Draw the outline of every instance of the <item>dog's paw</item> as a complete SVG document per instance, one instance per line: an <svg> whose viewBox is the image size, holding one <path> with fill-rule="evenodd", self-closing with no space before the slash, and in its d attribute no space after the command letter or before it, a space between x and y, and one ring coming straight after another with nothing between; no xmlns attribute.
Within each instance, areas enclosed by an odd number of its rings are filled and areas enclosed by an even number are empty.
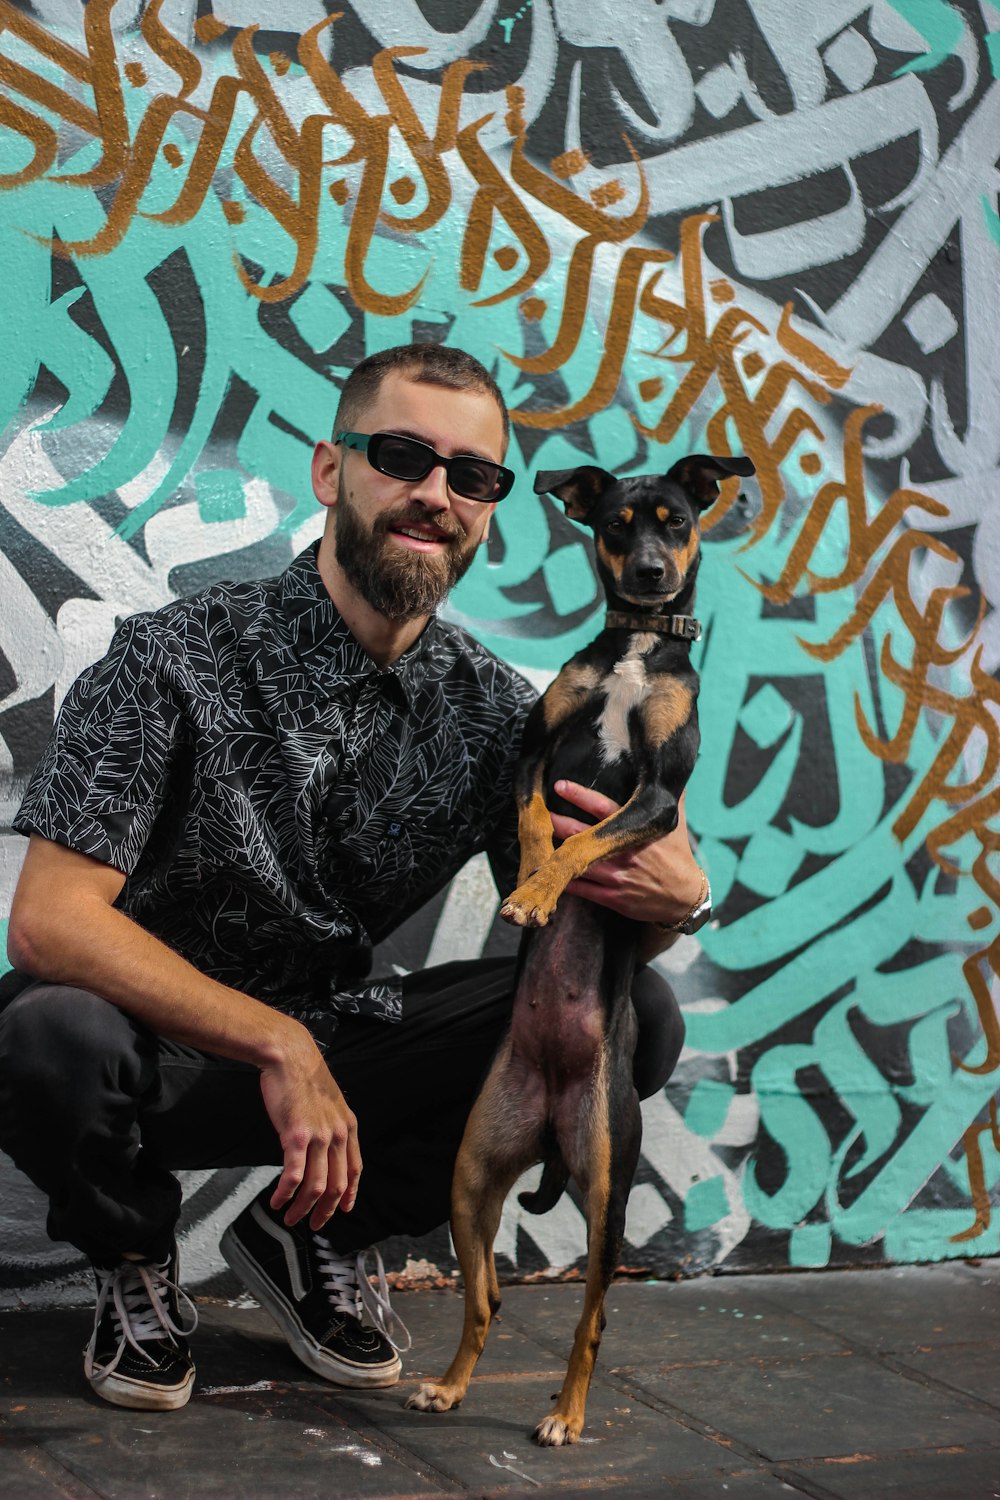
<svg viewBox="0 0 1000 1500"><path fill-rule="evenodd" d="M500 909L501 917L513 925L521 927L541 927L548 924L552 910L543 904L539 904L538 899L530 892L530 888L520 888L505 900Z"/></svg>
<svg viewBox="0 0 1000 1500"><path fill-rule="evenodd" d="M460 1404L461 1397L447 1387L434 1383L426 1382L407 1398L404 1408L427 1412L442 1412L452 1409Z"/></svg>
<svg viewBox="0 0 1000 1500"><path fill-rule="evenodd" d="M534 1430L533 1437L540 1446L562 1446L576 1442L582 1429L582 1422L576 1422L553 1413L542 1420Z"/></svg>

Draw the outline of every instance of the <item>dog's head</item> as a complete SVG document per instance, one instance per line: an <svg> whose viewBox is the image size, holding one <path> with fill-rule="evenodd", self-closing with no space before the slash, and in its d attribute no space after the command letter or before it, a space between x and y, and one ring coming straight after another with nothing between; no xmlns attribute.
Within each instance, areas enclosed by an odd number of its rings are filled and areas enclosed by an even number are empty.
<svg viewBox="0 0 1000 1500"><path fill-rule="evenodd" d="M567 516L593 529L599 574L609 596L641 608L656 609L673 602L693 584L700 553L700 514L718 498L720 481L732 475L748 477L756 471L749 458L720 458L698 454L681 459L664 475L643 475L620 478L593 464L560 471L539 471L534 480L535 493L551 493L563 503Z"/></svg>

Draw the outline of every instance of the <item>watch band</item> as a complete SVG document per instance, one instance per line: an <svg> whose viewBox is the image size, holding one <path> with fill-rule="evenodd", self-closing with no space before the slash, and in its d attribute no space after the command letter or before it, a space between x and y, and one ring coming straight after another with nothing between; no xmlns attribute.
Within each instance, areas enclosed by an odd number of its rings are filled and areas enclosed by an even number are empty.
<svg viewBox="0 0 1000 1500"><path fill-rule="evenodd" d="M692 935L698 931L710 920L712 913L712 901L710 884L707 875L702 871L702 888L698 898L688 913L679 922L673 923L662 922L653 924L658 931L665 934Z"/></svg>

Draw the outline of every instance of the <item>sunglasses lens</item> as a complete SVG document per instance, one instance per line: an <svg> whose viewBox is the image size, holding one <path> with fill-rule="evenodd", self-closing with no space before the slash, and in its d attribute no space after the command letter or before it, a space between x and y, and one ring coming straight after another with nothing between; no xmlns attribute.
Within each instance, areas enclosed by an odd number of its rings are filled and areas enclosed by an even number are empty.
<svg viewBox="0 0 1000 1500"><path fill-rule="evenodd" d="M480 501L490 501L496 496L500 472L499 467L487 461L463 456L459 456L452 459L449 465L449 482L453 490L464 497Z"/></svg>
<svg viewBox="0 0 1000 1500"><path fill-rule="evenodd" d="M369 457L373 464L389 476L409 481L423 479L430 470L434 456L432 450L425 445L409 438L387 434L379 434L376 449L374 438L369 445Z"/></svg>

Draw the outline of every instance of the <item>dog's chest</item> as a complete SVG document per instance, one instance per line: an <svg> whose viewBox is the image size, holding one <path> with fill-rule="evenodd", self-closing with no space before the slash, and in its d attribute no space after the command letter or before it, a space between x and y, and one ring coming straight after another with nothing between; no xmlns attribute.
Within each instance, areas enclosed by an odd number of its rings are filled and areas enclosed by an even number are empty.
<svg viewBox="0 0 1000 1500"><path fill-rule="evenodd" d="M650 694L650 680L644 658L658 644L658 636L653 632L631 635L627 653L617 661L602 682L605 698L598 717L597 728L601 758L606 765L612 765L630 752L631 740L629 721L634 710L640 707Z"/></svg>

